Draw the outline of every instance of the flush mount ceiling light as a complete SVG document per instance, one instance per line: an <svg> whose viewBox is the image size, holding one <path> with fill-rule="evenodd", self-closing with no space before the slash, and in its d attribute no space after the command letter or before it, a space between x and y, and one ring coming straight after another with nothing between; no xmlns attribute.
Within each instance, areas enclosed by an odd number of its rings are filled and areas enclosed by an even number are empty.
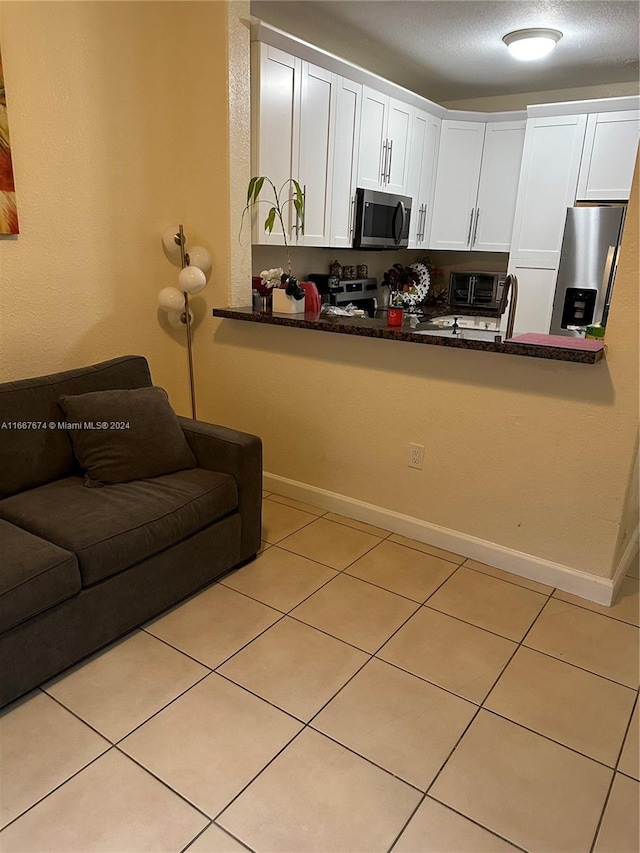
<svg viewBox="0 0 640 853"><path fill-rule="evenodd" d="M514 31L505 35L502 39L507 46L511 55L518 60L527 61L539 59L549 54L562 37L562 32L554 29L542 28L532 28Z"/></svg>

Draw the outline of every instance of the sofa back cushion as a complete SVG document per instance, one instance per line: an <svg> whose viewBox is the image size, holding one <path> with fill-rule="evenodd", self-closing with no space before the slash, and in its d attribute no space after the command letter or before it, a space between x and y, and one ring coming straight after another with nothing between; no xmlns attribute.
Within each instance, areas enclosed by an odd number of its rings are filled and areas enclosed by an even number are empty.
<svg viewBox="0 0 640 853"><path fill-rule="evenodd" d="M58 398L65 394L73 395L101 390L130 389L151 386L151 379L146 359L139 356L126 356L90 366L55 374L0 384L0 499L72 474L78 470L74 458L69 432L63 425L67 418L58 404Z"/></svg>
<svg viewBox="0 0 640 853"><path fill-rule="evenodd" d="M77 395L62 395L58 400L69 421L76 426L70 431L75 456L85 473L85 485L93 486L121 483L154 477L196 467L196 459L188 444L177 418L170 405L166 391L158 386L134 389L104 390Z"/></svg>

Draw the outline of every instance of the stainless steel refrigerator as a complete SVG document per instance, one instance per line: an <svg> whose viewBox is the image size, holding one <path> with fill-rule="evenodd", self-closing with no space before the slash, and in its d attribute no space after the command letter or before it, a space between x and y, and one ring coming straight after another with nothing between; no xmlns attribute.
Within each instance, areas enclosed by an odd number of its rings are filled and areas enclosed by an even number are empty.
<svg viewBox="0 0 640 853"><path fill-rule="evenodd" d="M550 334L578 337L584 336L587 325L598 322L605 326L614 283L619 245L625 211L625 207L585 206L568 208L557 279L550 330Z"/></svg>

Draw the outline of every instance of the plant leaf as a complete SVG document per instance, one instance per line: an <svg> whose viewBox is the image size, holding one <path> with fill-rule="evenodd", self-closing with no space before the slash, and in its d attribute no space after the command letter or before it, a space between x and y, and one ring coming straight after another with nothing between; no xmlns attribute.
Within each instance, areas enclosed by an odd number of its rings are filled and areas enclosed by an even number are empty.
<svg viewBox="0 0 640 853"><path fill-rule="evenodd" d="M304 236L305 212L305 195L298 181L292 178L292 181L295 191L294 205L300 222L299 227Z"/></svg>
<svg viewBox="0 0 640 853"><path fill-rule="evenodd" d="M249 182L247 192L247 204L251 203L254 187L257 180L257 177L252 177Z"/></svg>
<svg viewBox="0 0 640 853"><path fill-rule="evenodd" d="M257 177L256 182L254 186L254 201L257 201L259 195L261 190L264 183L265 177Z"/></svg>
<svg viewBox="0 0 640 853"><path fill-rule="evenodd" d="M264 230L270 234L272 231L274 226L276 213L276 208L272 207L269 212L265 221L264 226Z"/></svg>

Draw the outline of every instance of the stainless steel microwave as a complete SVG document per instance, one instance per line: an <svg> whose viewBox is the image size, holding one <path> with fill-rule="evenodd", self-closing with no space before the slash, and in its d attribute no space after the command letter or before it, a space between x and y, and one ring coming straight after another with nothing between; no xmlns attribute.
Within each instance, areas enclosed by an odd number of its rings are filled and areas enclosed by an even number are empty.
<svg viewBox="0 0 640 853"><path fill-rule="evenodd" d="M407 248L408 244L412 198L368 189L358 188L356 192L353 248L385 249Z"/></svg>

